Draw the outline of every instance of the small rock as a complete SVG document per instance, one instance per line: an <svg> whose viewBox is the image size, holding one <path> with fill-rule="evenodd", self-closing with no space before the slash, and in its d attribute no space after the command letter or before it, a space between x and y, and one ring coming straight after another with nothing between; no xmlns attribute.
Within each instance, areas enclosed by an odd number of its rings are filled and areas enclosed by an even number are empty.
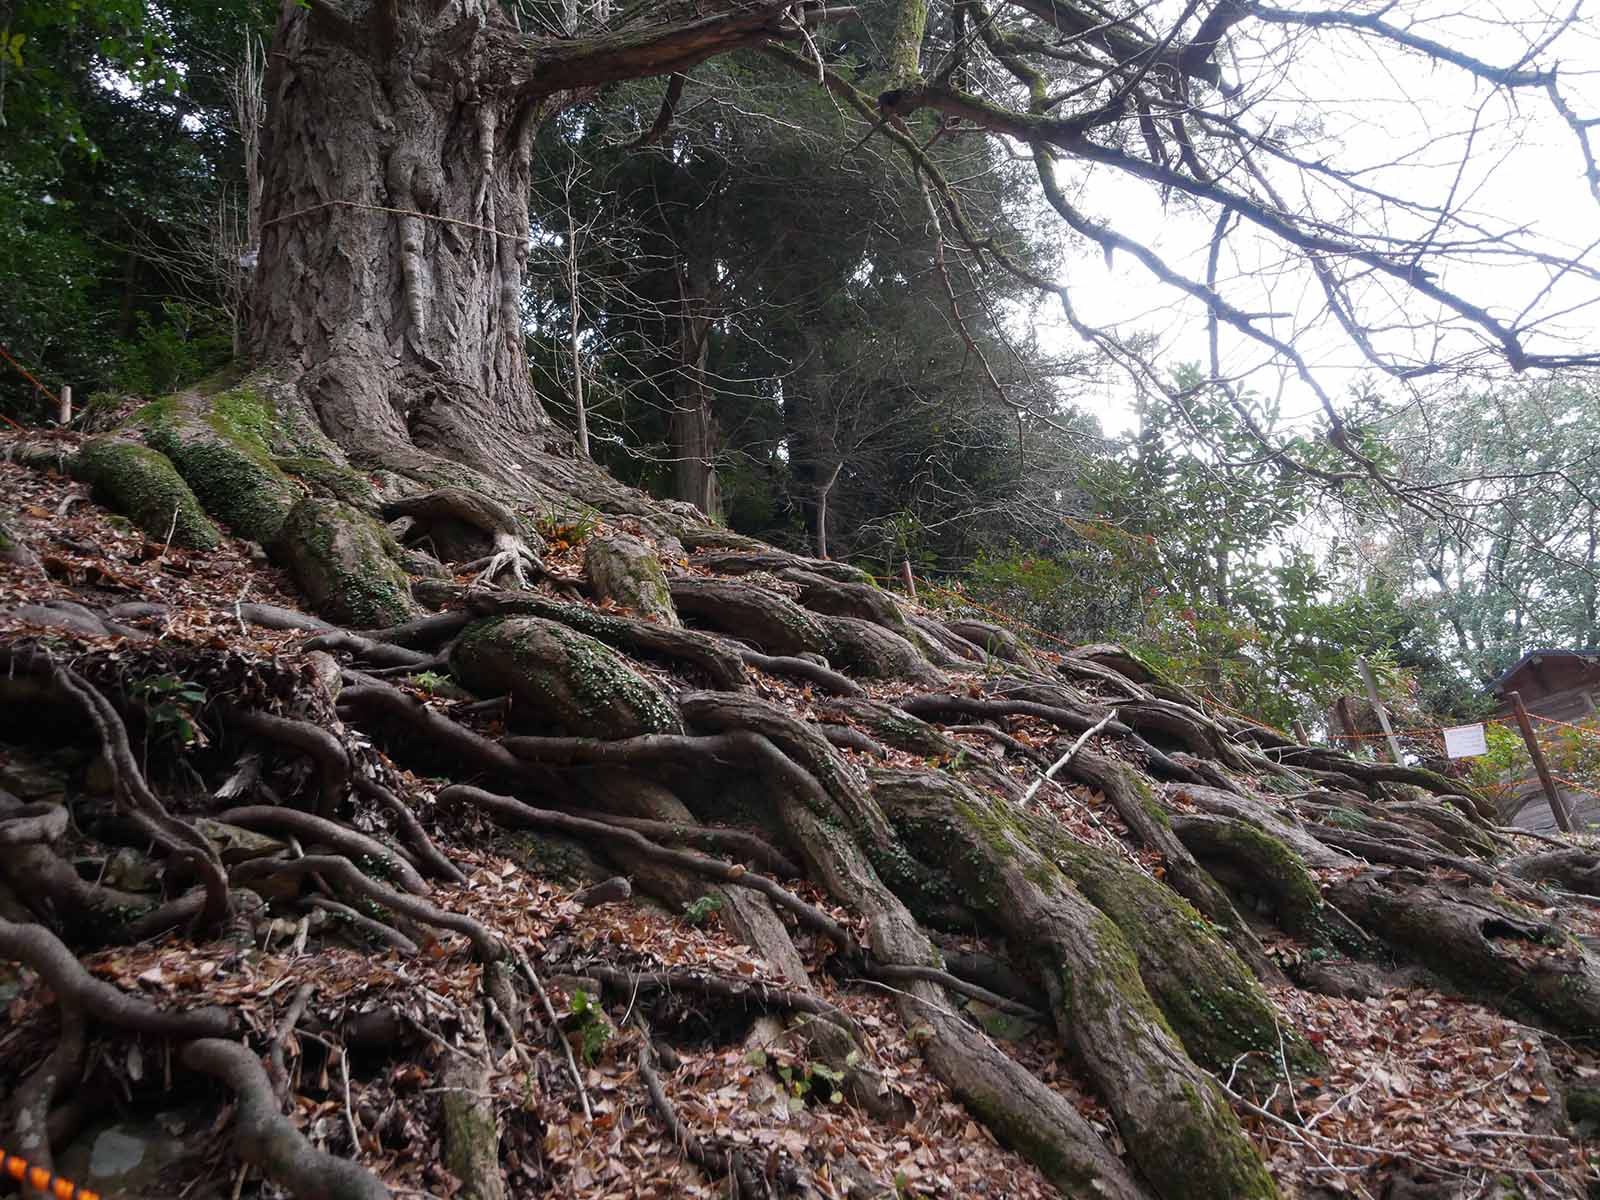
<svg viewBox="0 0 1600 1200"><path fill-rule="evenodd" d="M249 860L267 857L282 853L287 849L285 843L269 836L209 818L195 818L192 823L199 832L216 846L223 864L230 867Z"/></svg>

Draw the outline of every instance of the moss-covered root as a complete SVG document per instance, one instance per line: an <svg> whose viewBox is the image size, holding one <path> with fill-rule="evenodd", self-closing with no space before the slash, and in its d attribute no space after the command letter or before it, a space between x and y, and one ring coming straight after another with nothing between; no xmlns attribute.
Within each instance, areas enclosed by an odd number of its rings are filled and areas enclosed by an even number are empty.
<svg viewBox="0 0 1600 1200"><path fill-rule="evenodd" d="M681 576L669 580L671 597L679 613L712 629L749 641L767 653L780 655L819 654L829 658L835 651L832 639L812 614L771 588L734 580Z"/></svg>
<svg viewBox="0 0 1600 1200"><path fill-rule="evenodd" d="M839 665L863 676L879 679L905 679L924 687L937 688L946 684L946 677L933 666L916 646L896 632L868 621L846 616L821 615L817 617L836 645Z"/></svg>
<svg viewBox="0 0 1600 1200"><path fill-rule="evenodd" d="M1464 991L1513 1016L1558 1033L1593 1037L1600 1024L1600 959L1545 915L1478 884L1450 882L1407 869L1367 872L1331 887L1327 898L1374 936L1431 967Z"/></svg>
<svg viewBox="0 0 1600 1200"><path fill-rule="evenodd" d="M86 441L72 465L73 474L91 485L96 499L133 520L146 533L157 539L190 549L211 549L220 544L221 535L169 458L158 450L115 436L100 436Z"/></svg>
<svg viewBox="0 0 1600 1200"><path fill-rule="evenodd" d="M1275 1185L1214 1081L1191 1060L1142 981L1137 955L1115 923L1034 847L1034 831L1018 824L1006 808L946 777L927 772L875 772L873 793L914 847L946 864L968 904L996 921L1017 944L1030 948L1046 984L1059 1032L1074 1049L1113 1114L1134 1161L1161 1197L1216 1200L1277 1196Z"/></svg>
<svg viewBox="0 0 1600 1200"><path fill-rule="evenodd" d="M342 502L306 497L293 506L270 550L275 560L286 568L317 614L336 624L364 628L378 628L402 623L415 614L407 575L395 560L399 548L381 524Z"/></svg>
<svg viewBox="0 0 1600 1200"><path fill-rule="evenodd" d="M190 392L164 398L145 406L134 415L132 425L141 430L147 442L167 455L209 513L226 523L239 535L267 545L277 538L302 490L285 475L271 455L277 420L272 404L257 389L243 385L211 395Z"/></svg>
<svg viewBox="0 0 1600 1200"><path fill-rule="evenodd" d="M898 1009L932 1071L1003 1142L1027 1156L1065 1196L1085 1200L1147 1200L1148 1194L1071 1104L958 1018L949 996L937 984L911 980L898 992ZM867 920L869 949L880 962L937 965L941 959L910 913L877 876L858 839L842 833L840 820L817 811L786 789L777 789L776 804L791 841L805 849L813 875L823 881L831 896ZM1242 1197L1271 1193L1239 1192Z"/></svg>
<svg viewBox="0 0 1600 1200"><path fill-rule="evenodd" d="M1176 815L1171 820L1175 833L1216 878L1222 879L1239 891L1253 893L1267 900L1281 928L1298 938L1317 945L1330 945L1331 937L1321 893L1299 856L1280 840L1243 821L1211 814Z"/></svg>
<svg viewBox="0 0 1600 1200"><path fill-rule="evenodd" d="M466 1031L477 1054L451 1053L445 1056L441 1084L442 1140L445 1164L462 1186L456 1194L463 1200L503 1200L505 1188L499 1162L499 1136L490 1088L482 1016L474 1013L476 1027Z"/></svg>
<svg viewBox="0 0 1600 1200"><path fill-rule="evenodd" d="M1122 857L1076 841L1046 817L1023 817L1018 831L1074 881L1094 906L1111 919L1136 952L1141 979L1191 1057L1210 1070L1224 1072L1238 1064L1242 1073L1272 1083L1282 1082L1284 1069L1296 1075L1314 1074L1326 1068L1319 1055L1291 1028L1281 1024L1255 976L1207 920L1178 895Z"/></svg>
<svg viewBox="0 0 1600 1200"><path fill-rule="evenodd" d="M451 670L464 685L484 695L513 695L513 716L557 727L575 735L622 739L642 734L682 731L675 707L609 646L557 622L536 617L502 617L485 619L469 626L451 648Z"/></svg>
<svg viewBox="0 0 1600 1200"><path fill-rule="evenodd" d="M1254 932L1237 912L1230 898L1176 835L1148 780L1122 761L1085 749L1076 754L1066 769L1069 776L1103 793L1142 845L1162 855L1170 885L1220 930L1229 944L1262 979L1281 980L1281 975L1269 959Z"/></svg>

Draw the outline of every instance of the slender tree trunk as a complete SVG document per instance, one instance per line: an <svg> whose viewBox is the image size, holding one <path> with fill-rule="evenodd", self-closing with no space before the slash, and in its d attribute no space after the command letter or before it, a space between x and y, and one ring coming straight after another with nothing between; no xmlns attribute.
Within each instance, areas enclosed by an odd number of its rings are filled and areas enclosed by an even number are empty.
<svg viewBox="0 0 1600 1200"><path fill-rule="evenodd" d="M721 502L715 463L720 432L712 409L712 397L707 378L711 318L711 265L695 246L688 247L680 270L678 306L678 357L669 434L674 462L673 498L694 503L711 519L721 517Z"/></svg>
<svg viewBox="0 0 1600 1200"><path fill-rule="evenodd" d="M825 559L829 557L827 530L828 502L829 495L842 470L843 461L839 460L835 465L826 482L818 491L817 506L817 523L816 540L818 557Z"/></svg>
<svg viewBox="0 0 1600 1200"><path fill-rule="evenodd" d="M570 304L569 340L573 374L573 387L572 394L576 419L576 431L579 451L586 456L590 455L580 338L580 309L578 296L579 274L576 253L576 234L573 230L569 236L568 268L569 272Z"/></svg>

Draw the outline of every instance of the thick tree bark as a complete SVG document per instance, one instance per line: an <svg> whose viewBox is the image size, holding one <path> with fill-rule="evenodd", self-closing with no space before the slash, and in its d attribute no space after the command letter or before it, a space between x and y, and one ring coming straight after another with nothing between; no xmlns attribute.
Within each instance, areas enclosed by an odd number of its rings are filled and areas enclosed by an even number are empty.
<svg viewBox="0 0 1600 1200"><path fill-rule="evenodd" d="M392 0L356 8L285 2L269 60L260 248L249 334L253 359L295 383L297 404L343 449L373 457L402 472L430 465L432 453L456 458L510 484L540 453L571 448L546 417L528 378L520 308L527 251L530 142L540 122L578 88L675 70L778 32L784 4L763 0L673 12L668 20L582 40L521 34L504 8L488 0Z"/></svg>
<svg viewBox="0 0 1600 1200"><path fill-rule="evenodd" d="M398 3L386 31L375 7L361 30L321 8L285 4L270 59L262 238L250 341L255 357L300 375L300 395L339 445L377 453L411 443L457 447L494 460L512 456L512 439L536 437L548 427L526 370L520 304L528 229L529 149L542 103L489 78L484 34L472 26L503 21L494 5L453 4L460 24L441 35L430 19L431 5Z"/></svg>

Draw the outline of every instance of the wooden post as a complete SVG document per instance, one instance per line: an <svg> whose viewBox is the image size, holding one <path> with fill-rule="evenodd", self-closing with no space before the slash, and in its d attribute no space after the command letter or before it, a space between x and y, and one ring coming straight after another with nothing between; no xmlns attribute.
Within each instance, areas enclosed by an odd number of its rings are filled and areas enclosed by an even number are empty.
<svg viewBox="0 0 1600 1200"><path fill-rule="evenodd" d="M1377 688L1375 678L1364 656L1358 658L1358 666L1370 701L1373 706L1391 752L1393 763L1403 764L1403 757L1400 745L1391 728L1387 714Z"/></svg>
<svg viewBox="0 0 1600 1200"><path fill-rule="evenodd" d="M1335 701L1335 710L1344 732L1350 741L1348 752L1354 757L1361 746L1353 718L1349 708L1349 698L1341 696Z"/></svg>
<svg viewBox="0 0 1600 1200"><path fill-rule="evenodd" d="M70 385L64 385L59 390L58 423L63 427L70 425L72 418L72 389Z"/></svg>
<svg viewBox="0 0 1600 1200"><path fill-rule="evenodd" d="M914 602L917 598L915 580L909 559L902 559L902 578L909 596Z"/></svg>
<svg viewBox="0 0 1600 1200"><path fill-rule="evenodd" d="M1571 818L1559 789L1551 776L1542 749L1537 740L1529 716L1518 691L1507 691L1505 695L1506 700L1510 703L1546 794L1558 827L1565 833L1573 832Z"/></svg>
<svg viewBox="0 0 1600 1200"><path fill-rule="evenodd" d="M1310 744L1306 730L1304 725L1298 717L1291 720L1291 727L1300 745L1307 746Z"/></svg>

